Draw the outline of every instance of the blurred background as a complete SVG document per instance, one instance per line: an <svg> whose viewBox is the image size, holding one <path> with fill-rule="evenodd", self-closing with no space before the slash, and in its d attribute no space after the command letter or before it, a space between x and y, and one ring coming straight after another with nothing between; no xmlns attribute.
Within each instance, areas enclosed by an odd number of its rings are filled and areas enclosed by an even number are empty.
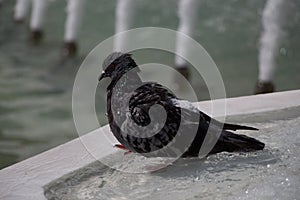
<svg viewBox="0 0 300 200"><path fill-rule="evenodd" d="M44 36L38 45L34 45L30 42L29 17L21 24L15 23L13 18L15 4L15 0L3 0L0 9L0 169L63 143L78 137L73 123L71 106L72 102L72 89L75 76L78 69L85 56L100 42L111 36L115 33L115 18L116 0L87 0L85 7L85 12L80 30L77 37L78 51L76 56L64 57L64 43L63 39L66 14L66 1L53 0L49 3L43 30ZM199 0L199 6L195 28L193 36L210 54L219 68L225 84L227 97L233 97L254 94L254 88L258 78L258 60L260 36L262 32L262 14L266 0L249 0L245 1L231 0ZM275 72L273 81L277 91L300 89L300 22L299 1L294 0L289 12L289 16L282 26L283 39L280 43L279 53L276 59L277 68ZM179 22L177 14L178 0L162 0L158 1L140 0L137 5L133 27L155 26L168 28L176 30ZM144 50L133 53L139 64L151 62L156 62L172 66L174 65L174 55L168 53L151 50ZM196 89L200 100L208 100L209 96L204 83L192 77L191 82ZM99 110L99 120L105 121L104 110ZM99 104L105 104L105 97L96 97Z"/></svg>

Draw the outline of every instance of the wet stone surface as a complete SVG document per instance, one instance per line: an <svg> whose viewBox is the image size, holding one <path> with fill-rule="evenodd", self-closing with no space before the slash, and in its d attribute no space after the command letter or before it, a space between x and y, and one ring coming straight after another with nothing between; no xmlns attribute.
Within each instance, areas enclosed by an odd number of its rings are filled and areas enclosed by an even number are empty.
<svg viewBox="0 0 300 200"><path fill-rule="evenodd" d="M266 143L266 148L262 151L247 153L222 153L203 159L180 159L169 166L150 173L128 173L110 168L98 162L93 163L81 169L56 180L44 187L46 198L51 199L161 199L214 199L218 198L227 199L296 199L300 194L298 189L300 184L300 137L299 133L300 127L300 117L296 115L297 108L294 113L290 111L290 117L286 116L286 120L281 120L277 118L285 115L275 112L267 114L260 114L266 119L268 114L269 118L265 123L252 122L248 124L259 128L260 132L241 132L254 137ZM135 168L144 167L144 159L137 154L123 155L128 158L122 163L115 163L118 169L126 170L128 168ZM256 115L243 117L241 119L259 119L259 115L255 114ZM153 160L152 167L158 163L157 160ZM114 154L110 157L113 161ZM232 120L236 121L233 116Z"/></svg>

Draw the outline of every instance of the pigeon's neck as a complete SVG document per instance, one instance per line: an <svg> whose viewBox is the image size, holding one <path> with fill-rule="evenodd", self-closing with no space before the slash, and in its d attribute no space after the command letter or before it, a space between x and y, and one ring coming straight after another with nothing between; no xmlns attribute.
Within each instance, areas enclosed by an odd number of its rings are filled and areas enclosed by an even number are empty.
<svg viewBox="0 0 300 200"><path fill-rule="evenodd" d="M117 76L113 78L110 84L108 85L107 90L110 91L114 90L114 89L118 88L118 90L122 90L124 91L128 90L138 84L139 86L141 82L142 82L139 76L136 71L132 71L136 69L134 69L127 73L121 73Z"/></svg>
<svg viewBox="0 0 300 200"><path fill-rule="evenodd" d="M118 134L121 130L121 126L126 119L126 113L128 113L129 112L128 107L129 97L130 99L131 93L138 87L136 86L140 86L142 82L140 78L136 72L134 73L124 74L123 76L113 79L107 89L107 111L109 124L113 133L118 140L122 143L121 141L125 141L122 135ZM130 145L129 147L126 148L130 148Z"/></svg>

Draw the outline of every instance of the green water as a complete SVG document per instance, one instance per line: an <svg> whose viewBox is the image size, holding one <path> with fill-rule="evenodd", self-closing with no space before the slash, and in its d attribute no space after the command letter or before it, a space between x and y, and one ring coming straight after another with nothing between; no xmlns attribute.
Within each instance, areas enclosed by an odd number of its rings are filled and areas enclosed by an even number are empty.
<svg viewBox="0 0 300 200"><path fill-rule="evenodd" d="M65 8L66 1L51 1L45 26L45 39L39 47L31 47L28 43L28 21L23 25L15 25L12 20L14 1L5 1L0 10L0 160L0 169L77 137L72 117L71 104L72 87L76 72L84 57L99 43L114 33L114 15L115 1L109 0L88 0L86 14L79 36L79 42L80 48L79 57L62 63L60 56L64 30ZM246 95L251 95L257 78L257 49L260 32L260 17L265 1L259 0L238 1L234 0L203 0L200 4L199 15L194 38L203 45L216 62L223 77L228 97ZM279 55L278 62L279 66L276 72L274 81L278 91L294 89L299 89L300 83L300 69L299 65L300 57L300 12L294 11L285 27L286 39L281 46L287 53ZM135 23L135 27L154 26L170 28L176 30L178 22L176 15L176 0L163 0L159 1L141 0L138 5L138 17ZM150 50L136 52L135 56L139 63L154 62L173 65L173 55ZM200 80L192 80L202 99L209 99L208 94ZM98 104L104 104L104 97L99 97ZM103 110L99 111L100 120L104 120ZM295 10L300 8L299 3Z"/></svg>

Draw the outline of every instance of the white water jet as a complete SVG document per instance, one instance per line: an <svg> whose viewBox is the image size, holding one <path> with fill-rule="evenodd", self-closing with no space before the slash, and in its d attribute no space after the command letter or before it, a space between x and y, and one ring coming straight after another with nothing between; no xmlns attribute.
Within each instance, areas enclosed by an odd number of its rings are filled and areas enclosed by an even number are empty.
<svg viewBox="0 0 300 200"><path fill-rule="evenodd" d="M67 42L72 42L76 41L78 32L81 24L84 13L84 11L86 0L68 0L67 11L67 17L65 25L65 30L64 41Z"/></svg>
<svg viewBox="0 0 300 200"><path fill-rule="evenodd" d="M274 73L276 66L276 58L279 52L279 48L284 35L283 26L287 22L288 5L289 1L285 0L268 0L263 11L262 20L262 24L263 30L260 41L259 58L258 56L259 68L259 81L268 82L272 81Z"/></svg>

